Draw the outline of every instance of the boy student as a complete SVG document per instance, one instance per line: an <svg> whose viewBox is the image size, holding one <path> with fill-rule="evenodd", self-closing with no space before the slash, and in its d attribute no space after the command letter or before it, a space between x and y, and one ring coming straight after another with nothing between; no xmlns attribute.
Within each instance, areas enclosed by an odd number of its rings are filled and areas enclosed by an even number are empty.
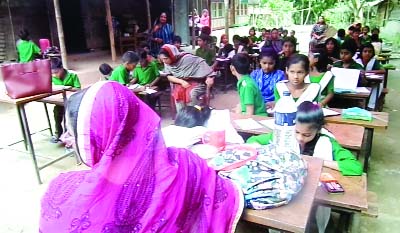
<svg viewBox="0 0 400 233"><path fill-rule="evenodd" d="M204 59L209 66L211 66L213 63L215 59L215 54L216 54L215 50L210 48L208 44L210 43L211 39L211 37L205 34L201 34L197 39L197 43L199 47L196 51L195 54L195 55Z"/></svg>
<svg viewBox="0 0 400 233"><path fill-rule="evenodd" d="M35 59L35 57L39 56L41 52L39 47L33 42L29 39L29 33L26 29L22 29L18 34L20 38L16 43L16 47L18 55L18 61L22 63L29 62Z"/></svg>
<svg viewBox="0 0 400 233"><path fill-rule="evenodd" d="M139 57L135 52L131 51L128 51L123 54L122 59L123 64L114 69L110 77L109 76L109 80L113 81L117 81L123 85L125 85L129 84L130 80L130 72L134 70L136 66L139 61Z"/></svg>
<svg viewBox="0 0 400 233"><path fill-rule="evenodd" d="M160 76L158 68L156 63L154 62L149 62L147 59L148 54L146 51L142 50L141 52L140 50L140 58L139 63L134 70L133 74L133 78L131 82L133 85L133 83L137 83L143 86L149 86L151 87L156 85L160 78Z"/></svg>
<svg viewBox="0 0 400 233"><path fill-rule="evenodd" d="M77 90L81 88L81 85L77 74L71 72L63 68L62 62L60 58L55 58L51 60L51 64L52 80L53 85L57 85L70 86L73 90ZM51 142L56 143L60 141L59 138L63 134L64 130L62 124L64 117L64 106L55 105L54 108L55 132L55 135L52 137Z"/></svg>
<svg viewBox="0 0 400 233"><path fill-rule="evenodd" d="M353 39L347 39L340 47L340 58L341 60L334 63L333 62L333 67L343 68L352 69L364 70L363 66L357 63L353 58L353 57L357 50L357 46ZM363 79L359 78L358 82L358 86L362 86L363 82Z"/></svg>
<svg viewBox="0 0 400 233"><path fill-rule="evenodd" d="M254 80L250 77L249 73L250 67L250 62L247 54L236 54L232 59L230 69L233 75L238 79L237 88L240 99L240 102L236 109L236 112L248 115L267 115L263 98L259 89L257 85Z"/></svg>

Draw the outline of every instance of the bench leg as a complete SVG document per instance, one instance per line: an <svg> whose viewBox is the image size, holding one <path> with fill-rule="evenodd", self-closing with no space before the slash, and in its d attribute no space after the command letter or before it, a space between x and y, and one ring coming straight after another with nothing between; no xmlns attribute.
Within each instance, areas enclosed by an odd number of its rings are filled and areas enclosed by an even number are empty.
<svg viewBox="0 0 400 233"><path fill-rule="evenodd" d="M51 123L48 110L47 105L46 103L43 103L44 105L45 112L49 128L50 134L52 136L54 135L52 129Z"/></svg>

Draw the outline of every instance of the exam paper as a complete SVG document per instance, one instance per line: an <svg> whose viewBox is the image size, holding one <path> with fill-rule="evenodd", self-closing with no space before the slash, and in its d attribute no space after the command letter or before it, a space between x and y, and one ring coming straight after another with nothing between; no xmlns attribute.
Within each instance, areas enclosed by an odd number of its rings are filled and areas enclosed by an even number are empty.
<svg viewBox="0 0 400 233"><path fill-rule="evenodd" d="M331 71L335 77L334 80L334 88L336 93L336 89L340 90L341 91L355 91L357 87L358 82L360 73L360 70L353 69L337 68L335 67L331 69Z"/></svg>
<svg viewBox="0 0 400 233"><path fill-rule="evenodd" d="M248 119L238 119L234 121L241 129L246 130L259 129L264 127L258 123L258 122L251 118L246 118Z"/></svg>

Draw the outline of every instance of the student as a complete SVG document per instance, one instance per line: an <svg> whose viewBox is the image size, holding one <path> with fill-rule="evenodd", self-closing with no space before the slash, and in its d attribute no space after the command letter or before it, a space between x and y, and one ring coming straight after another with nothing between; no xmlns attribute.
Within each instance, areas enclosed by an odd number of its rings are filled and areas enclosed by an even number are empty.
<svg viewBox="0 0 400 233"><path fill-rule="evenodd" d="M238 79L237 88L240 99L240 102L236 109L236 112L248 115L266 115L265 104L262 96L260 91L255 82L249 75L250 66L250 62L247 54L236 54L232 59L230 69L233 75Z"/></svg>
<svg viewBox="0 0 400 233"><path fill-rule="evenodd" d="M308 78L307 76L305 82L310 83L319 83L321 92L320 106L327 106L329 102L333 99L334 95L334 79L332 73L329 71L327 71L327 63L323 60L327 59L320 59L322 51L315 50L309 52L310 68L310 72Z"/></svg>
<svg viewBox="0 0 400 233"><path fill-rule="evenodd" d="M256 32L254 27L251 27L249 30L249 35L248 37L249 41L249 45L252 45L259 41L259 39L256 35Z"/></svg>
<svg viewBox="0 0 400 233"><path fill-rule="evenodd" d="M374 58L375 56L375 52L374 47L372 44L368 43L361 47L361 57L357 59L356 60L357 63L363 66L366 73L381 74L385 74L385 71L379 61ZM370 98L369 97L368 109L371 110L375 109L376 99L376 95L378 90L378 86L376 85L372 87ZM379 92L380 92L378 96L380 95L383 88L383 82L377 85L379 85Z"/></svg>
<svg viewBox="0 0 400 233"><path fill-rule="evenodd" d="M374 39L374 42L381 42L382 44L382 39L379 38L380 31L379 28L373 28L371 31L371 37L373 36L377 39ZM372 38L371 39L372 41Z"/></svg>
<svg viewBox="0 0 400 233"><path fill-rule="evenodd" d="M272 47L277 54L281 53L283 46L283 42L280 38L278 29L277 28L273 28L271 31L271 33L270 42Z"/></svg>
<svg viewBox="0 0 400 233"><path fill-rule="evenodd" d="M182 40L180 36L174 36L173 40L173 44L176 48L177 46L178 51L183 52L183 50L181 48Z"/></svg>
<svg viewBox="0 0 400 233"><path fill-rule="evenodd" d="M104 63L100 65L99 68L100 73L103 75L104 80L108 80L113 70L111 66L109 64L105 63ZM103 80L101 77L100 81Z"/></svg>
<svg viewBox="0 0 400 233"><path fill-rule="evenodd" d="M160 74L156 63L154 62L148 62L147 58L148 54L146 51L142 50L140 53L140 58L139 63L136 67L133 72L133 78L131 82L130 83L132 84L137 83L143 86L147 86L151 87L156 86L158 82L160 79Z"/></svg>
<svg viewBox="0 0 400 233"><path fill-rule="evenodd" d="M352 38L356 44L357 46L357 50L360 49L361 45L362 45L360 36L361 32L361 30L357 28L356 27L353 31Z"/></svg>
<svg viewBox="0 0 400 233"><path fill-rule="evenodd" d="M369 26L364 26L362 29L362 34L360 36L362 44L370 43L371 41L371 36L369 34L370 29Z"/></svg>
<svg viewBox="0 0 400 233"><path fill-rule="evenodd" d="M129 84L130 80L130 72L134 70L136 66L139 61L139 57L136 53L131 51L128 51L123 54L122 59L123 64L114 69L109 80L113 81L117 81L123 85L125 85Z"/></svg>
<svg viewBox="0 0 400 233"><path fill-rule="evenodd" d="M343 175L347 176L362 175L362 166L359 161L355 158L351 152L341 147L340 145L331 133L327 130L323 128L324 124L324 117L322 109L320 106L309 101L305 101L298 106L296 117L296 138L299 144L301 154L317 157L324 160L324 166L336 170L340 171ZM250 137L247 141L247 143L253 143L255 142L264 145L270 143L273 135L271 133L262 135Z"/></svg>
<svg viewBox="0 0 400 233"><path fill-rule="evenodd" d="M283 31L282 29L282 37L281 35L282 39L284 39L288 37L288 30L284 29Z"/></svg>
<svg viewBox="0 0 400 233"><path fill-rule="evenodd" d="M354 69L363 70L363 67L354 60L353 57L357 50L357 46L353 40L349 39L344 42L340 47L340 60L334 63L333 62L333 67L343 68Z"/></svg>
<svg viewBox="0 0 400 233"><path fill-rule="evenodd" d="M296 49L297 43L297 38L295 36L295 30L291 30L290 33L289 39L290 37L291 39L295 45L295 49Z"/></svg>
<svg viewBox="0 0 400 233"><path fill-rule="evenodd" d="M211 37L205 34L203 34L198 37L197 42L199 48L196 50L195 55L204 59L209 66L213 65L215 58L215 50L210 48L209 43L211 41Z"/></svg>
<svg viewBox="0 0 400 233"><path fill-rule="evenodd" d="M295 52L295 44L291 38L285 38L283 41L282 52L281 50L277 66L279 70L285 71L286 67L286 64L288 60Z"/></svg>
<svg viewBox="0 0 400 233"><path fill-rule="evenodd" d="M358 176L362 175L362 166L350 151L343 148L329 131L323 128L324 124L324 116L321 107L308 101L305 101L298 106L296 117L296 122L295 129L296 139L299 144L301 154L315 157L323 159L323 166L340 171L343 176ZM331 210L327 207L318 206L316 213L318 232L324 232L329 221ZM273 138L273 133L250 137L247 141L247 143L256 143L264 145L271 143Z"/></svg>
<svg viewBox="0 0 400 233"><path fill-rule="evenodd" d="M53 85L60 85L72 87L73 90L77 90L81 88L80 80L76 74L69 71L63 68L62 59L56 58L51 59L51 63L52 81ZM60 137L64 131L62 123L64 119L64 114L65 110L63 106L55 105L53 111L54 115L55 127L55 135L52 137L51 142L56 143L60 141Z"/></svg>
<svg viewBox="0 0 400 233"><path fill-rule="evenodd" d="M310 64L308 57L304 55L300 54L294 54L288 61L286 67L286 74L289 79L277 83L275 87L274 92L275 101L278 101L283 94L284 91L289 91L291 94L291 96L296 103L298 105L305 101L314 101L319 102L320 85L315 83L306 83L304 82L307 75L309 74Z"/></svg>
<svg viewBox="0 0 400 233"><path fill-rule="evenodd" d="M274 101L274 88L277 83L285 79L285 75L283 71L276 68L277 55L273 53L261 53L259 57L260 64L261 68L253 71L250 75L256 83L263 97L267 109L272 109Z"/></svg>
<svg viewBox="0 0 400 233"><path fill-rule="evenodd" d="M328 58L327 59L326 63L331 64L340 60L340 49L339 44L337 40L331 37L325 41L324 48L324 58Z"/></svg>
<svg viewBox="0 0 400 233"><path fill-rule="evenodd" d="M148 54L147 58L148 62L156 61L156 60L150 53L150 48L149 44L144 41L142 41L139 46L139 49L142 50L146 51Z"/></svg>
<svg viewBox="0 0 400 233"><path fill-rule="evenodd" d="M343 43L346 38L346 34L345 29L341 29L343 28L339 29L337 32L337 36L336 39L339 45Z"/></svg>
<svg viewBox="0 0 400 233"><path fill-rule="evenodd" d="M29 39L29 34L28 30L24 29L22 29L18 34L20 38L16 43L16 47L18 55L18 58L19 62L24 63L32 61L37 57L39 57L41 52L39 47L33 42Z"/></svg>

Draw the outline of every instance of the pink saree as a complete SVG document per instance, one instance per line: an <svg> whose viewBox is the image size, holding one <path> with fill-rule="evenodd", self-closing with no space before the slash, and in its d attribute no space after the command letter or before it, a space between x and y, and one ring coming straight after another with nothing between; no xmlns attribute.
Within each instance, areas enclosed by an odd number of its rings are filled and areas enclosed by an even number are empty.
<svg viewBox="0 0 400 233"><path fill-rule="evenodd" d="M104 233L161 232L225 233L234 231L243 209L243 196L240 190L229 180L220 177L201 158L187 150L174 148L166 148L160 130L160 118L145 104L140 101L130 90L116 82L98 82L87 90L80 105L77 123L77 142L81 156L86 159L86 163L90 166L89 170L64 173L52 181L41 202L40 232L100 232Z"/></svg>

